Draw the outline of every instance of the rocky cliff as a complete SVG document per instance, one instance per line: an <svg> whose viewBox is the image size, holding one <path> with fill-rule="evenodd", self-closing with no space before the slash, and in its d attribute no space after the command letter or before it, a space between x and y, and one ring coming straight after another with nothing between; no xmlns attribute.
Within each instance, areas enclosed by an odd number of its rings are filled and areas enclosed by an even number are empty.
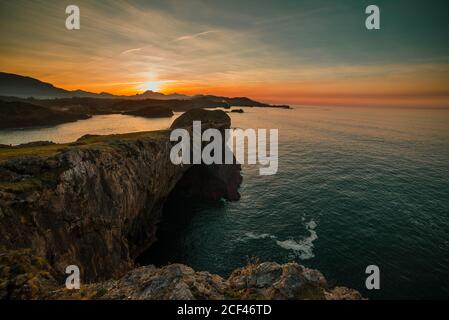
<svg viewBox="0 0 449 320"><path fill-rule="evenodd" d="M281 265L274 263L252 263L243 268L235 270L228 279L205 272L196 272L187 266L176 264L158 268L151 266L135 268L135 259L156 241L156 230L165 201L178 192L185 196L215 199L239 200L238 188L241 182L240 165L173 165L169 157L172 144L169 138L170 130L107 136L86 136L71 144L35 143L14 147L0 146L0 299L360 299L360 293L346 288L329 289L322 274L295 263ZM222 130L230 127L230 118L222 111L191 110L175 121L172 128L190 128L192 120L201 120L204 129L213 127ZM76 265L80 267L83 284L81 290L70 291L62 289L67 265Z"/></svg>
<svg viewBox="0 0 449 320"><path fill-rule="evenodd" d="M38 144L0 149L0 245L7 249L31 248L35 254L46 259L58 274L64 275L65 266L74 264L80 266L83 279L87 281L106 279L122 274L133 266L134 259L156 240L156 229L164 202L177 184L186 185L197 195L207 198L239 199L238 188L241 182L240 165L221 165L207 166L173 165L169 157L172 145L168 130L108 136L87 136L71 144ZM230 124L229 117L222 111L203 111L195 112L195 117L210 127L222 129ZM191 182L196 180L195 174L189 174L190 169L201 173L201 180L208 182L207 188ZM180 126L189 124L182 120L191 116L187 114L177 122Z"/></svg>

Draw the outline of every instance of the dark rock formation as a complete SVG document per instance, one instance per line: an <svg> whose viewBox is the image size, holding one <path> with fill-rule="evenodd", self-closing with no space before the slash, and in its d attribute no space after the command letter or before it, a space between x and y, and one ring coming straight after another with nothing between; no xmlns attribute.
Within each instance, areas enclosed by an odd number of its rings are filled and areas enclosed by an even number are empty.
<svg viewBox="0 0 449 320"><path fill-rule="evenodd" d="M178 182L171 195L174 199L191 198L211 200L219 200L225 194L227 199L231 201L236 201L240 199L240 195L238 192L238 188L242 181L242 177L240 174L239 165L235 164L231 165L214 165L202 166L192 166L184 175L182 179ZM223 181L227 181L227 183L223 183Z"/></svg>
<svg viewBox="0 0 449 320"><path fill-rule="evenodd" d="M231 118L224 112L220 110L216 110L210 111L202 109L194 109L185 113L174 121L171 126L171 129L181 128L185 128L191 126L193 121L196 120L201 119L202 125L210 125L214 126L219 129L224 128L230 128L231 124Z"/></svg>
<svg viewBox="0 0 449 320"><path fill-rule="evenodd" d="M88 284L82 283L80 290L68 290L56 281L56 273L44 258L33 255L30 250L14 250L0 253L0 299L113 299L134 300L157 299L185 300L200 299L204 300L219 299L237 299L241 300L250 299L291 299L336 300L358 300L363 299L358 291L344 287L329 288L326 279L319 271L307 268L296 263L279 264L271 262L258 263L250 263L246 267L237 269L226 279L208 272L196 272L190 267L180 264L173 264L158 268L151 265L134 269L118 279Z"/></svg>
<svg viewBox="0 0 449 320"><path fill-rule="evenodd" d="M214 200L219 200L225 193L228 200L240 200L240 195L237 191L242 181L240 173L240 165L235 164L227 165L213 165L203 166L193 166L185 173L183 178L178 183L172 194L173 198L183 198L187 197ZM193 109L175 120L171 126L171 129L191 127L193 121L197 119L202 119L201 124L203 128L213 127L221 130L224 137L224 129L231 127L231 118L224 112L219 110L209 111L201 109ZM225 179L228 183L224 184ZM223 157L223 164L225 160Z"/></svg>
<svg viewBox="0 0 449 320"><path fill-rule="evenodd" d="M165 200L192 165L176 166L171 163L169 156L172 144L169 140L169 131L160 131L108 136L88 136L73 144L55 145L27 148L0 148L0 245L7 249L31 248L38 256L45 257L58 274L63 275L67 265L80 265L83 280L107 279L121 274L131 268L136 257L156 240L156 229ZM237 189L241 181L239 165L216 165L202 171L206 182L208 173L214 179L207 189L201 188L202 196L215 199L221 197L231 200L238 198ZM216 120L216 113L204 111L195 113L194 118L207 123L209 115ZM192 116L188 113L177 122L187 126ZM228 123L208 122L218 128L226 127ZM223 119L228 119L222 111Z"/></svg>
<svg viewBox="0 0 449 320"><path fill-rule="evenodd" d="M21 128L37 126L47 126L60 124L62 123L75 121L89 118L89 116L85 114L64 112L52 110L44 107L24 102L17 101L11 102L0 101L0 129L17 128Z"/></svg>
<svg viewBox="0 0 449 320"><path fill-rule="evenodd" d="M151 107L146 107L133 111L124 112L122 113L126 115L141 116L139 117L154 118L171 117L174 115L171 109L165 106L149 106Z"/></svg>
<svg viewBox="0 0 449 320"><path fill-rule="evenodd" d="M224 299L253 300L269 300L276 299L287 300L302 299L325 300L358 300L363 299L358 291L343 287L329 288L326 279L319 271L307 268L296 263L288 263L282 265L272 262L250 264L243 268L236 269L228 279L208 272L196 272L189 267L181 264L173 264L160 268L152 266L147 266L134 269L118 280L114 280L82 286L80 291L71 291L64 289L55 290L50 294L44 297L48 299L74 299L85 298L89 299L152 300L191 300L195 299L208 300Z"/></svg>
<svg viewBox="0 0 449 320"><path fill-rule="evenodd" d="M50 141L35 141L31 142L20 144L14 147L19 148L38 147L53 145L55 144L54 142Z"/></svg>
<svg viewBox="0 0 449 320"><path fill-rule="evenodd" d="M0 252L0 300L8 299L9 300L18 300L43 298L47 296L50 291L59 288L58 282L55 279L56 274L52 268L44 258L33 255L30 249L15 250L7 251L3 248Z"/></svg>

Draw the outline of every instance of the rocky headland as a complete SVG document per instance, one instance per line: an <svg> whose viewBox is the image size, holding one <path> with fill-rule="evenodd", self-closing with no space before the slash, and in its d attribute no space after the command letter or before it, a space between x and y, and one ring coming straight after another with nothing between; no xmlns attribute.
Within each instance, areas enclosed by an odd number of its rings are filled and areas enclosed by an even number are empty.
<svg viewBox="0 0 449 320"><path fill-rule="evenodd" d="M81 113L75 113L51 109L20 101L13 101L9 102L0 100L0 129L23 128L41 126L51 126L79 120L87 119L91 116Z"/></svg>
<svg viewBox="0 0 449 320"><path fill-rule="evenodd" d="M344 288L328 289L324 277L317 271L305 268L295 263L280 265L273 263L253 263L236 271L227 279L204 272L196 272L186 266L176 264L158 268L151 266L138 267L134 261L156 241L156 232L164 204L173 192L189 191L189 196L216 200L222 198L232 201L239 199L238 189L242 181L240 165L173 165L169 157L172 143L169 138L170 130L104 136L86 136L71 144L36 143L15 147L0 147L0 264L0 299L59 299L63 298L118 299L252 299L256 298L277 299L305 299L360 298L356 291ZM196 110L185 113L173 123L172 129L181 127L191 131L192 120L202 120L203 129L214 128L222 130L230 127L230 118L224 111ZM62 289L66 277L65 268L69 265L79 265L83 285L81 290L69 291Z"/></svg>
<svg viewBox="0 0 449 320"><path fill-rule="evenodd" d="M174 115L173 111L169 108L165 106L155 106L153 107L149 106L151 107L146 107L133 111L122 112L126 115L138 116L148 118L154 118L171 117Z"/></svg>

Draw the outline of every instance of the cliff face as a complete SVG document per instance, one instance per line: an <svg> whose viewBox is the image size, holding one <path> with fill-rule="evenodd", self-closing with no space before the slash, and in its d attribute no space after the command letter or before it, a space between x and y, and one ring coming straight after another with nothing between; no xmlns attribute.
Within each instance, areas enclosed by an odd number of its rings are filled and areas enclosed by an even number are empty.
<svg viewBox="0 0 449 320"><path fill-rule="evenodd" d="M31 248L36 255L44 257L59 275L63 275L67 265L75 264L80 267L83 279L88 281L105 279L122 274L131 268L136 257L156 240L156 230L164 202L177 184L188 185L194 195L214 199L223 197L231 200L239 198L237 190L241 182L240 165L192 166L174 166L169 157L172 144L169 140L169 131L161 131L102 137L89 136L81 139L76 143L65 145L48 145L32 147L0 149L0 246L6 249ZM205 189L192 182L197 178L195 172L201 172L201 179L210 182ZM229 117L223 113L223 121L209 122L210 127L224 128ZM208 111L199 113L197 121L208 117Z"/></svg>

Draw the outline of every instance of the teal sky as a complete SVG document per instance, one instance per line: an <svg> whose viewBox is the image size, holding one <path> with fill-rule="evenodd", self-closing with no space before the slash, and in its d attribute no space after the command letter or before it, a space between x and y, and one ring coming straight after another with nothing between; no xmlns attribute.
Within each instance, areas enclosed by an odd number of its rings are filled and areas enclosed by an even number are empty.
<svg viewBox="0 0 449 320"><path fill-rule="evenodd" d="M273 1L269 0L245 1L193 1L175 1L156 1L153 6L164 11L207 26L211 28L224 28L246 32L253 32L278 49L308 60L314 63L330 64L335 63L385 63L435 59L439 61L449 59L449 43L448 39L449 29L449 2L444 0L425 1L409 0L346 0L342 1L328 0L293 0ZM368 33L364 25L365 9L369 4L376 4L381 10L381 27L383 31ZM139 1L140 5L147 6L147 1Z"/></svg>

